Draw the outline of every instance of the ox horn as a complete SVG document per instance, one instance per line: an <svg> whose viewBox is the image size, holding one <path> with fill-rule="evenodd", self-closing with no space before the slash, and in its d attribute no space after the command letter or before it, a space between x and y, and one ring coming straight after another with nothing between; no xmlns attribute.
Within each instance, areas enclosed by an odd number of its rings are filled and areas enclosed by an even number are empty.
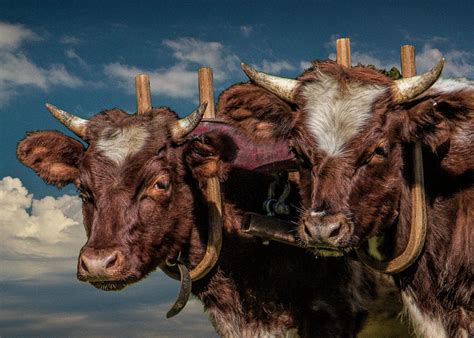
<svg viewBox="0 0 474 338"><path fill-rule="evenodd" d="M422 74L415 76L407 78L396 80L394 84L391 89L395 103L400 104L406 102L411 99L419 95L431 87L436 81L439 77L442 71L445 61L443 57L431 70Z"/></svg>
<svg viewBox="0 0 474 338"><path fill-rule="evenodd" d="M67 112L60 109L53 105L47 103L46 106L49 112L67 128L73 132L82 139L84 139L86 132L87 128L88 120L77 117Z"/></svg>
<svg viewBox="0 0 474 338"><path fill-rule="evenodd" d="M201 120L203 116L207 106L207 102L203 102L200 106L195 109L192 113L185 117L176 121L174 125L170 128L171 135L173 140L177 141L185 136L194 130Z"/></svg>
<svg viewBox="0 0 474 338"><path fill-rule="evenodd" d="M241 63L241 67L245 74L254 82L258 85L268 90L282 99L290 103L294 102L294 98L295 92L299 85L300 85L300 81L297 80L279 77L257 71L244 63Z"/></svg>

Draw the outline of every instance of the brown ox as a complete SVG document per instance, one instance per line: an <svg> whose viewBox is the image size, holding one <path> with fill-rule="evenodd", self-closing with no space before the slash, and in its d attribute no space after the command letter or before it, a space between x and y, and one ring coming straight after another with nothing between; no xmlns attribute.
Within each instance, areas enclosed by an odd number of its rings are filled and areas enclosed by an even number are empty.
<svg viewBox="0 0 474 338"><path fill-rule="evenodd" d="M474 256L473 250L474 236L473 225L474 199L473 177L474 159L474 89L471 81L440 80L430 89L442 70L443 60L431 71L417 77L394 81L367 67L344 68L331 61L316 62L296 80L284 79L258 72L245 65L243 69L256 85L252 83L236 85L222 93L219 102L219 114L254 140L267 143L279 139L287 139L300 161L300 187L304 210L300 218L299 236L309 248L314 247L317 253L321 244L344 251L360 247L370 236L385 234L382 252L388 257L399 256L406 247L410 231L410 211L411 155L414 142L421 141L423 146L426 192L427 230L425 245L417 261L410 267L395 275L407 311L419 335L430 337L474 336L473 282Z"/></svg>
<svg viewBox="0 0 474 338"><path fill-rule="evenodd" d="M362 306L359 291L365 292L370 286L364 271L344 262L336 263L314 259L313 255L300 249L275 243L265 246L258 240L239 231L243 211L259 211L270 181L265 175L229 168L236 151L232 140L220 134L210 133L198 138L185 137L201 118L195 114L187 123L178 123L176 113L164 108L155 109L144 115L129 115L118 109L101 112L88 121L77 118L50 106L59 119L88 143L87 149L78 141L54 131L32 132L17 147L17 157L48 183L60 186L73 182L77 185L83 200L83 215L88 239L80 253L77 270L78 278L104 290L118 290L141 279L158 267L164 268L166 260L174 260L181 252L181 259L192 269L202 260L206 249L208 223L207 210L202 188L209 177L218 177L224 184L224 227L222 251L217 264L205 277L194 282L191 290L203 303L218 334L228 337L284 336L299 332L300 336L353 337L360 329L367 312ZM179 131L184 124L186 132Z"/></svg>

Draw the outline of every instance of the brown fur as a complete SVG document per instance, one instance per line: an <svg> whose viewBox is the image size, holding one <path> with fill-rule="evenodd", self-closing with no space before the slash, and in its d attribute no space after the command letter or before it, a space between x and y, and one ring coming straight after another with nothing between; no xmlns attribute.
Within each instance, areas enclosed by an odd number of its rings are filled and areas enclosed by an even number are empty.
<svg viewBox="0 0 474 338"><path fill-rule="evenodd" d="M118 109L102 112L90 120L86 137L89 147L85 150L77 146L65 152L63 145L79 143L59 133L43 132L31 133L18 145L19 160L33 168L45 181L61 185L75 179L83 199L83 213L88 239L81 252L115 249L124 257L110 281L90 282L103 290L116 290L141 279L158 267L163 267L166 259L175 259L179 253L190 269L196 266L204 255L207 239L207 208L200 187L204 186L208 177L217 176L223 181L224 207L224 227L222 251L218 263L206 277L194 283L192 292L201 300L219 334L223 336L255 336L267 334L282 335L293 327L303 336L338 337L352 337L360 330L366 314L363 304L373 289L372 280L364 269L345 260L328 261L315 259L311 254L299 249L276 243L265 246L257 239L239 232L243 211L260 211L271 177L230 167L230 161L235 157L236 147L228 137L213 133L175 143L169 138L169 126L176 121L176 114L162 107L144 115L129 116ZM118 165L97 149L99 140L131 126L144 126L150 134L141 150L127 157L123 165ZM41 146L46 143L51 146L47 156L40 160L47 164L61 162L75 168L76 176L65 175L52 181L50 175L57 176L45 167L40 170L34 163ZM168 189L156 189L154 185L157 180L169 180ZM83 273L78 263L78 279L87 280ZM353 274L360 276L353 283L347 284ZM80 159L73 164L69 158Z"/></svg>
<svg viewBox="0 0 474 338"><path fill-rule="evenodd" d="M341 247L356 247L375 234L385 233L384 253L388 256L401 253L408 240L411 204L410 195L412 144L419 139L423 144L427 205L428 225L425 248L420 258L412 267L396 276L399 287L413 297L417 307L429 318L441 321L449 337L466 332L474 335L473 282L473 230L474 191L473 184L474 152L472 146L474 139L474 96L472 88L448 93L433 89L402 105L394 105L388 89L373 103L371 115L364 128L347 143L343 156L330 157L320 149L305 125L307 110L305 99L300 95L303 87L316 79L320 73L328 74L339 81L342 92L348 82L389 86L392 81L372 69L363 67L343 68L331 61L316 62L298 78L303 82L298 91L295 108L290 106L265 90L252 84L236 85L223 92L219 100L219 110L229 122L257 142L270 142L276 139L287 139L300 159L300 188L302 201L306 211L301 215L299 236L310 245L312 240L304 230L304 225L316 221L311 211L324 211L328 215L343 215L348 223L353 224L352 234L339 243ZM272 134L262 136L253 131L263 124ZM239 118L235 115L237 111L245 118ZM281 130L282 123L290 128Z"/></svg>

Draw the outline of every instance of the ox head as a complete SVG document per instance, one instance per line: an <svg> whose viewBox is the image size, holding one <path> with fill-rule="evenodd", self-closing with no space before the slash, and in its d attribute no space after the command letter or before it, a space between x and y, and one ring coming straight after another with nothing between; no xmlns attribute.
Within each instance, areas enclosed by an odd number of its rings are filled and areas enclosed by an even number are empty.
<svg viewBox="0 0 474 338"><path fill-rule="evenodd" d="M400 202L403 190L409 189L405 183L407 151L416 140L421 140L434 150L441 145L464 113L463 102L442 95L438 88L429 89L439 77L445 60L441 60L431 71L413 78L394 81L369 67L344 68L331 61L316 62L296 80L284 79L259 72L245 65L241 67L253 82L233 86L220 95L218 112L254 141L271 143L279 139L287 139L300 161L300 187L303 209L298 233L301 239L307 246L324 245L341 249L357 247L370 236L377 234L398 220ZM462 86L452 86L452 97L464 90Z"/></svg>
<svg viewBox="0 0 474 338"><path fill-rule="evenodd" d="M98 288L106 290L116 290L141 279L158 266L162 267L166 261L175 259L181 251L188 253L191 237L203 240L192 227L194 223L193 206L196 193L209 177L222 177L235 150L231 141L220 135L211 133L198 138L186 138L202 118L205 108L205 103L184 119L178 119L175 113L166 108L154 109L143 115L129 115L118 109L103 111L89 120L81 119L50 105L46 106L54 116L89 145L85 148L81 142L56 131L42 131L29 133L17 146L17 158L32 169L46 182L60 187L72 182L78 187L83 203L83 214L87 237L87 242L80 251L77 268L77 279L89 282Z"/></svg>

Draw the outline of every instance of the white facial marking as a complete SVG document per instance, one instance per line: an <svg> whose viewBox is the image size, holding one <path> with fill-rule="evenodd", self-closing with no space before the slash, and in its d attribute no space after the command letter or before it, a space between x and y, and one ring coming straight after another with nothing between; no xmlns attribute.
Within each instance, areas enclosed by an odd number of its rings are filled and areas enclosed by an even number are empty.
<svg viewBox="0 0 474 338"><path fill-rule="evenodd" d="M309 130L315 138L319 147L330 155L335 156L343 153L346 142L358 132L371 115L371 111L372 105L376 98L388 89L382 86L362 84L358 82L348 82L346 90L342 90L338 81L332 77L319 72L317 80L306 85L302 88L302 93L307 102L305 108L308 115L306 123Z"/></svg>
<svg viewBox="0 0 474 338"><path fill-rule="evenodd" d="M148 134L147 130L141 126L131 126L118 129L109 137L104 136L99 139L96 146L102 153L115 163L120 166L128 155L132 155L140 150L144 144Z"/></svg>
<svg viewBox="0 0 474 338"><path fill-rule="evenodd" d="M412 296L406 291L402 291L401 294L405 310L409 317L413 325L417 337L447 338L448 336L440 318L433 318L428 315L430 314L422 313L418 307Z"/></svg>

